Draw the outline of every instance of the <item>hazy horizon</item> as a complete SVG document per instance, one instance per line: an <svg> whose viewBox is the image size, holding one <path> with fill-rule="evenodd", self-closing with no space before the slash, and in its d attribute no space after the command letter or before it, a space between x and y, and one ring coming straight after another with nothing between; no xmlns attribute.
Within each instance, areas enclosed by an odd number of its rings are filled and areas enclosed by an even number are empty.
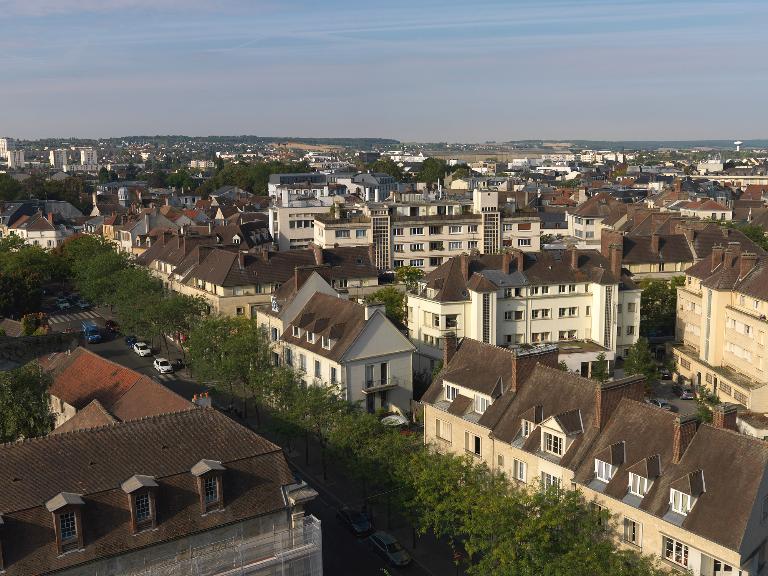
<svg viewBox="0 0 768 576"><path fill-rule="evenodd" d="M296 0L219 0L0 0L0 47L6 56L0 93L5 106L0 135L21 138L98 138L156 134L274 134L308 138L390 138L405 142L463 142L530 140L676 141L765 139L764 95L768 92L768 67L763 23L768 20L768 3L751 0L729 2L567 0L521 1L482 0L476 3L392 1L385 5L335 0L320 4ZM575 138L548 138L553 133L577 134Z"/></svg>

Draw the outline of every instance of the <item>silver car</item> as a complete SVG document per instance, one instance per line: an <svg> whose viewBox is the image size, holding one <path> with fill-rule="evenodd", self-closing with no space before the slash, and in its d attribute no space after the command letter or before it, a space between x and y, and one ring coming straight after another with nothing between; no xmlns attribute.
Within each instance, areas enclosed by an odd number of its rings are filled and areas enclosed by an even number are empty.
<svg viewBox="0 0 768 576"><path fill-rule="evenodd" d="M409 554L393 536L383 531L377 531L368 538L369 543L373 550L391 564L399 567L406 566L411 563L412 559Z"/></svg>

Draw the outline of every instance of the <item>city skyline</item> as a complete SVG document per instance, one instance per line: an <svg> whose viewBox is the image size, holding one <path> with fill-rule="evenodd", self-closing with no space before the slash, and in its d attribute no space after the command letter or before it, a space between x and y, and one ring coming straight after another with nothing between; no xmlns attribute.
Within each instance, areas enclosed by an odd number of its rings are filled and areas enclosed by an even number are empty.
<svg viewBox="0 0 768 576"><path fill-rule="evenodd" d="M754 117L766 88L767 65L758 58L764 45L759 24L768 11L760 2L603 2L483 2L472 6L431 2L367 6L340 1L321 7L301 2L182 2L178 0L28 1L0 0L0 24L6 29L0 45L7 57L0 95L13 106L0 131L21 138L58 137L107 137L127 134L288 134L300 137L376 137L412 141L478 142L528 139L673 140L765 138Z"/></svg>

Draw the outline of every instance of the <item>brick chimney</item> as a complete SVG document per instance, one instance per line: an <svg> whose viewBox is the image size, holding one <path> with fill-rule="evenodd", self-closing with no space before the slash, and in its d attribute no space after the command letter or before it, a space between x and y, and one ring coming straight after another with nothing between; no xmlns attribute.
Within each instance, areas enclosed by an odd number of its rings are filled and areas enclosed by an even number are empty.
<svg viewBox="0 0 768 576"><path fill-rule="evenodd" d="M453 332L449 332L444 335L443 342L444 340L443 355L443 368L447 367L451 360L454 356L457 350L458 346L457 335Z"/></svg>
<svg viewBox="0 0 768 576"><path fill-rule="evenodd" d="M653 233L651 236L651 249L653 253L657 254L659 253L660 245L660 238L659 234Z"/></svg>
<svg viewBox="0 0 768 576"><path fill-rule="evenodd" d="M623 246L623 235L621 232L612 230L604 230L601 234L601 243L600 252L604 257L609 258L610 256L610 246L613 244L618 244Z"/></svg>
<svg viewBox="0 0 768 576"><path fill-rule="evenodd" d="M714 271L715 268L723 262L724 252L725 248L721 245L716 245L712 247L711 258L711 271Z"/></svg>
<svg viewBox="0 0 768 576"><path fill-rule="evenodd" d="M510 271L510 266L512 259L512 255L509 251L502 252L502 267L501 271L507 275Z"/></svg>
<svg viewBox="0 0 768 576"><path fill-rule="evenodd" d="M370 244L369 246L368 244L368 254L370 261L370 262L373 266L377 266L376 259L375 249L375 245L374 244Z"/></svg>
<svg viewBox="0 0 768 576"><path fill-rule="evenodd" d="M697 423L696 416L692 414L676 417L674 422L673 439L672 464L677 464L679 463L685 451L695 435L697 428Z"/></svg>
<svg viewBox="0 0 768 576"><path fill-rule="evenodd" d="M554 368L558 368L558 350L556 346L552 346L544 349L528 351L512 351L512 382L505 383L505 389L511 388L513 391L517 391L521 383L530 375L537 364L540 364Z"/></svg>
<svg viewBox="0 0 768 576"><path fill-rule="evenodd" d="M465 281L469 279L469 255L463 252L459 257L462 277Z"/></svg>
<svg viewBox="0 0 768 576"><path fill-rule="evenodd" d="M735 255L739 255L742 251L742 247L740 242L728 242L727 249L727 251Z"/></svg>
<svg viewBox="0 0 768 576"><path fill-rule="evenodd" d="M717 428L726 429L734 431L737 431L737 405L732 403L723 403L716 406L713 411L713 425Z"/></svg>
<svg viewBox="0 0 768 576"><path fill-rule="evenodd" d="M613 244L609 247L610 251L610 269L612 273L617 277L615 278L620 278L621 274L622 261L623 253L623 249L622 245L617 244Z"/></svg>
<svg viewBox="0 0 768 576"><path fill-rule="evenodd" d="M634 375L628 377L595 385L595 416L593 422L593 426L599 429L604 428L621 400L626 398L642 402L645 394L645 380L644 376Z"/></svg>
<svg viewBox="0 0 768 576"><path fill-rule="evenodd" d="M579 253L575 245L569 246L570 260L570 265L572 269L578 269L579 265Z"/></svg>
<svg viewBox="0 0 768 576"><path fill-rule="evenodd" d="M525 256L524 252L520 251L516 251L516 261L517 271L519 272L523 271L524 267L525 260Z"/></svg>
<svg viewBox="0 0 768 576"><path fill-rule="evenodd" d="M313 243L310 243L310 246L313 252L315 264L318 265L323 265L324 261L323 252L321 247Z"/></svg>
<svg viewBox="0 0 768 576"><path fill-rule="evenodd" d="M244 269L245 267L245 253L241 251L239 251L237 255L238 257L238 264L240 269Z"/></svg>
<svg viewBox="0 0 768 576"><path fill-rule="evenodd" d="M739 279L743 278L756 266L758 258L755 253L748 253L746 252L742 254L741 253L740 262Z"/></svg>

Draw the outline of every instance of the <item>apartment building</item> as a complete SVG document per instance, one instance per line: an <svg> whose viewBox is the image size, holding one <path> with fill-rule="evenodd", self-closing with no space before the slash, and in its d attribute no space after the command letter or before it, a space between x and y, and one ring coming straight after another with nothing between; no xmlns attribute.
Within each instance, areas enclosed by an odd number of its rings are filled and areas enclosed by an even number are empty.
<svg viewBox="0 0 768 576"><path fill-rule="evenodd" d="M372 264L369 247L340 247L326 250L313 246L309 249L284 252L248 251L248 245L237 232L237 226L217 227L211 235L164 233L137 259L137 263L145 266L162 281L168 290L204 298L213 312L225 315L255 317L257 307L268 302L281 285L293 278L297 270L318 270L335 289L356 298L362 298L378 289L378 273Z"/></svg>
<svg viewBox="0 0 768 576"><path fill-rule="evenodd" d="M612 260L605 258L598 251L572 248L565 250L547 250L531 253L512 251L494 255L463 254L450 260L423 278L415 291L409 292L407 305L409 334L423 356L434 360L439 359L446 335L453 334L500 346L523 346L558 342L561 358L571 370L589 376L592 364L601 352L610 363L617 355L624 356L639 337L640 309L640 289L620 270L620 254L615 250Z"/></svg>
<svg viewBox="0 0 768 576"><path fill-rule="evenodd" d="M357 214L344 217L328 214L316 216L314 242L321 246L373 244L377 268L381 270L391 270L403 266L416 267L428 272L443 264L446 260L463 252L476 251L487 254L500 252L505 246L527 251L537 251L540 247L541 221L536 215L515 213L499 203L498 191L474 191L472 198L437 199L419 202L412 200L367 205Z"/></svg>
<svg viewBox="0 0 768 576"><path fill-rule="evenodd" d="M615 223L627 214L627 204L621 202L606 192L601 192L590 198L581 204L575 209L566 213L566 217L569 235L578 239L584 246L595 245L600 245L602 231L604 223Z"/></svg>
<svg viewBox="0 0 768 576"><path fill-rule="evenodd" d="M79 152L80 152L80 164L86 166L98 166L98 151L94 148L81 148Z"/></svg>
<svg viewBox="0 0 768 576"><path fill-rule="evenodd" d="M213 409L202 408L0 445L2 489L0 496L0 572L9 576L55 573L70 576L173 574L223 575L227 574L285 576L292 574L322 575L322 547L319 521L303 512L305 504L317 495L304 483L297 484L280 448Z"/></svg>
<svg viewBox="0 0 768 576"><path fill-rule="evenodd" d="M357 196L366 202L383 202L394 192L398 191L398 182L391 176L385 173L361 172L351 173L333 173L327 175L327 181L330 183L344 186L349 193Z"/></svg>
<svg viewBox="0 0 768 576"><path fill-rule="evenodd" d="M664 566L703 576L735 574L754 575L762 573L768 529L765 522L768 498L768 445L760 440L737 434L734 406L726 405L716 408L713 425L699 425L691 417L683 417L643 403L644 379L632 377L601 384L554 368L558 360L555 346L512 351L464 338L460 343L451 338L446 341L444 368L424 396L425 441L441 451L469 456L504 474L518 486L577 488L587 500L611 513L614 521L609 527L623 547L660 557ZM723 454L733 455L735 465L723 466Z"/></svg>
<svg viewBox="0 0 768 576"><path fill-rule="evenodd" d="M24 150L20 150L10 149L5 154L8 169L21 169L25 167L25 154Z"/></svg>
<svg viewBox="0 0 768 576"><path fill-rule="evenodd" d="M273 361L277 364L283 363L301 372L307 385L318 384L337 386L341 395L348 401L362 404L371 413L380 409L401 413L409 413L413 390L413 346L385 315L383 305L363 305L341 298L319 274L301 275L297 272L294 280L285 284L275 295L270 306L257 310L257 319L274 344Z"/></svg>
<svg viewBox="0 0 768 576"><path fill-rule="evenodd" d="M338 204L336 196L329 197L292 199L284 202L282 198L276 198L268 210L269 222L269 229L278 250L283 251L307 248L310 242L314 241L315 235L314 230L315 220L317 216L330 213L331 209Z"/></svg>
<svg viewBox="0 0 768 576"><path fill-rule="evenodd" d="M695 264L686 271L684 286L678 288L676 335L677 342L672 349L678 374L691 383L714 393L724 401L734 401L757 413L768 413L768 360L765 350L768 327L768 257L765 253L747 252L739 242L714 247L710 257Z"/></svg>
<svg viewBox="0 0 768 576"><path fill-rule="evenodd" d="M59 170L63 170L64 166L68 163L68 149L56 149L49 151L49 162L52 168Z"/></svg>
<svg viewBox="0 0 768 576"><path fill-rule="evenodd" d="M292 173L274 174L270 175L268 183L268 196L279 196L278 191L279 187L288 188L294 185L302 185L307 184L325 186L328 182L328 178L326 174L317 172L312 172L308 173Z"/></svg>
<svg viewBox="0 0 768 576"><path fill-rule="evenodd" d="M6 232L24 239L26 244L34 245L46 248L53 248L57 247L63 243L65 239L74 233L73 229L67 227L60 220L57 224L53 213L44 214L41 210L30 215L25 214L18 218L10 225L6 227Z"/></svg>
<svg viewBox="0 0 768 576"><path fill-rule="evenodd" d="M5 156L7 152L16 148L16 144L14 139L10 138L2 137L4 138L0 138L0 156Z"/></svg>

